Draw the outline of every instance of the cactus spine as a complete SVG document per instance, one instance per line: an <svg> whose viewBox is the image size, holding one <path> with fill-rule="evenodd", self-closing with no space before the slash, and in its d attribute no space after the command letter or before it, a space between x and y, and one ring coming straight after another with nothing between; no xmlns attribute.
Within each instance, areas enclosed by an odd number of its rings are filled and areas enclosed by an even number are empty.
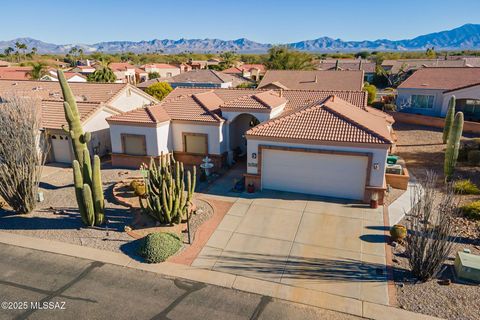
<svg viewBox="0 0 480 320"><path fill-rule="evenodd" d="M104 198L101 178L100 163L100 159L96 154L94 157L93 169L89 152L88 145L92 135L88 132L84 134L77 105L75 98L68 84L62 71L58 70L58 77L64 99L64 111L66 120L69 128L64 130L69 134L73 147L75 159L72 164L74 176L75 193L79 209L83 223L88 226L99 225L103 224L105 219L104 214Z"/></svg>
<svg viewBox="0 0 480 320"><path fill-rule="evenodd" d="M139 198L142 210L161 223L168 224L177 224L186 219L192 200L195 188L196 172L196 168L193 166L193 175L188 169L187 174L187 182L185 182L185 172L183 163L175 160L171 154L165 155L162 152L159 167L152 158L148 167L148 177L145 182L146 188L146 195Z"/></svg>
<svg viewBox="0 0 480 320"><path fill-rule="evenodd" d="M454 121L455 113L455 107L456 103L455 96L452 96L449 101L449 105L445 121L443 133L443 143L446 144L448 140L449 134Z"/></svg>
<svg viewBox="0 0 480 320"><path fill-rule="evenodd" d="M455 116L454 121L449 134L447 145L445 153L444 172L445 177L446 181L449 181L453 175L457 160L459 151L460 144L460 140L462 135L464 119L464 116L462 112L458 112Z"/></svg>

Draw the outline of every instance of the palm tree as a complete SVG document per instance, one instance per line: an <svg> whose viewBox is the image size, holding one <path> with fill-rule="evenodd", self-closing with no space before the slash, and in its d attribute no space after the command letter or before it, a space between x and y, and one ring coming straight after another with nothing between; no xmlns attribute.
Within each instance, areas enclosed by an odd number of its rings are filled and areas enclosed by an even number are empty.
<svg viewBox="0 0 480 320"><path fill-rule="evenodd" d="M110 68L109 66L109 62L103 59L101 59L99 64L99 68L93 73L89 75L88 80L88 81L95 82L114 82L116 81L116 77L114 73Z"/></svg>
<svg viewBox="0 0 480 320"><path fill-rule="evenodd" d="M45 66L43 63L39 62L40 63L32 63L32 70L28 72L28 75L34 80L39 80L44 74L45 76Z"/></svg>
<svg viewBox="0 0 480 320"><path fill-rule="evenodd" d="M26 53L27 45L18 41L15 44L16 49L17 47L17 51L18 53L21 49L25 60L26 57Z"/></svg>
<svg viewBox="0 0 480 320"><path fill-rule="evenodd" d="M14 48L10 47L7 47L4 51L4 53L6 57L10 57L13 52L15 51Z"/></svg>

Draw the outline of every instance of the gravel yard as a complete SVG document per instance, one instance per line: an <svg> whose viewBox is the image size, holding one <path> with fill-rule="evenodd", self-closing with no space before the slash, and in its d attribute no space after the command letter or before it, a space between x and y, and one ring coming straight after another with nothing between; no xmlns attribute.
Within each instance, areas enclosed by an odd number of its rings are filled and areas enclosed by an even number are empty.
<svg viewBox="0 0 480 320"><path fill-rule="evenodd" d="M440 278L424 283L416 283L409 272L408 261L404 253L405 248L401 245L393 249L393 257L394 275L397 291L397 301L399 307L412 311L449 319L480 319L479 305L480 297L480 286L462 283L456 280L452 267L456 251L468 248L475 254L480 254L480 222L471 221L462 217L455 217L455 223L456 231L459 238L451 257L445 264L445 268ZM442 133L439 129L396 123L394 127L398 137L397 154L404 158L408 169L417 177L422 177L427 169L434 170L439 175L439 186L443 184L443 165L445 145L442 144ZM456 178L468 178L476 183L480 183L480 171L478 167L469 166L463 163L459 163L456 172ZM480 196L467 195L461 197L461 203L480 199ZM439 283L440 279L451 279L451 285L443 285ZM407 217L400 223L408 226Z"/></svg>

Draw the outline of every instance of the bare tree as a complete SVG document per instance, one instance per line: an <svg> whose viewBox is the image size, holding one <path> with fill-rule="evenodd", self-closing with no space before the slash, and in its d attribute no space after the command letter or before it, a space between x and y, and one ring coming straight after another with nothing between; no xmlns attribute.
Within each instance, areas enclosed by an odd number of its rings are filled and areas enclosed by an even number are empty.
<svg viewBox="0 0 480 320"><path fill-rule="evenodd" d="M41 132L41 121L40 117L41 111L40 101L36 99L16 96L9 96L0 101L0 196L12 209L18 213L29 213L34 209L39 182L41 175L41 171L46 158L47 150L47 144Z"/></svg>
<svg viewBox="0 0 480 320"><path fill-rule="evenodd" d="M451 184L447 185L445 190L440 190L436 188L436 184L437 178L435 173L428 171L420 186L417 186L412 193L412 208L410 212L409 230L410 232L406 240L407 253L412 274L421 281L426 281L438 275L442 268L444 262L451 253L455 239L453 218L458 212L458 201L453 191Z"/></svg>

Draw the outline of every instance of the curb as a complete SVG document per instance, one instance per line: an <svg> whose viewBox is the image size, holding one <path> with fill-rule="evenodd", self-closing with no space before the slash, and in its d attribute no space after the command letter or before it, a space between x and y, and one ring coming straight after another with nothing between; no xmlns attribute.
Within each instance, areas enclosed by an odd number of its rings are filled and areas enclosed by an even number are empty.
<svg viewBox="0 0 480 320"><path fill-rule="evenodd" d="M175 277L238 290L251 293L259 294L287 301L303 304L371 319L385 319L394 320L398 319L423 320L432 320L437 318L387 306L308 289L295 287L241 276L202 269L184 265L167 262L159 264L147 264L139 262L123 254L66 243L0 231L0 243L74 257L86 259L155 273L169 277Z"/></svg>

